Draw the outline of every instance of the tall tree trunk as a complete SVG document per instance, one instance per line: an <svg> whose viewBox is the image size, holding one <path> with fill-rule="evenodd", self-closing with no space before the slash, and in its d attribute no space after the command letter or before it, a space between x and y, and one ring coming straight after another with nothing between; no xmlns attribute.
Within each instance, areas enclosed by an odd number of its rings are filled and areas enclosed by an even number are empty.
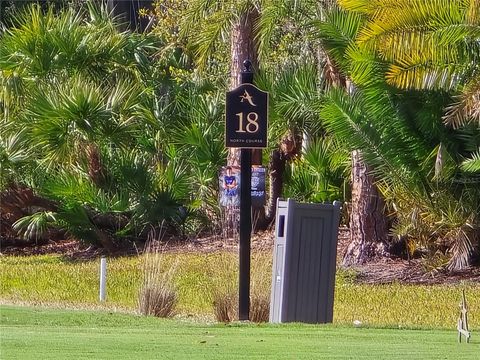
<svg viewBox="0 0 480 360"><path fill-rule="evenodd" d="M233 89L239 86L241 82L240 73L243 69L243 62L248 59L252 62L253 69L258 69L258 59L257 48L255 41L254 27L259 15L255 9L242 15L237 23L233 27L231 35L231 48L230 83L230 89ZM227 160L227 165L232 166L240 166L240 150L236 148L229 148Z"/></svg>
<svg viewBox="0 0 480 360"><path fill-rule="evenodd" d="M285 170L286 162L286 157L279 149L275 149L271 154L270 158L269 167L270 186L269 191L269 197L266 212L266 223L262 225L266 227L272 222L276 214L276 207L277 199L282 196L283 186L283 178Z"/></svg>
<svg viewBox="0 0 480 360"><path fill-rule="evenodd" d="M256 9L241 15L237 23L233 25L231 33L231 50L230 73L230 90L239 86L241 82L241 77L240 73L243 69L243 61L250 60L254 69L258 69L258 62L257 47L255 43L254 28L259 15ZM241 151L237 148L229 148L227 156L227 166L236 167L240 168L240 157ZM227 219L236 219L231 221L227 221L227 234L238 227L237 222L238 218L235 214L236 210L227 209L225 215Z"/></svg>
<svg viewBox="0 0 480 360"><path fill-rule="evenodd" d="M382 255L386 252L387 226L384 214L384 202L377 189L374 183L374 179L367 164L363 160L360 151L356 150L352 152L352 207L350 217L350 243L343 257L343 265L347 265L361 264L376 256Z"/></svg>

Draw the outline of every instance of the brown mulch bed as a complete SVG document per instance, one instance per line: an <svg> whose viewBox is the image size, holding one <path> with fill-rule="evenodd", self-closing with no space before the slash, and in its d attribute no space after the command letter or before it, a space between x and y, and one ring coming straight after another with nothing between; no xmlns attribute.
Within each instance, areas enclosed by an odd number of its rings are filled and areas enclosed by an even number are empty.
<svg viewBox="0 0 480 360"><path fill-rule="evenodd" d="M467 270L454 272L448 272L443 269L426 270L424 262L420 259L417 259L409 261L400 259L385 258L359 266L352 268L357 272L356 281L361 283L374 284L384 284L396 282L406 284L423 284L427 285L434 284L452 284L464 281L480 283L480 268L472 268Z"/></svg>
<svg viewBox="0 0 480 360"><path fill-rule="evenodd" d="M91 246L86 245L78 240L73 240L65 239L67 240L49 241L44 244L39 245L21 246L12 246L2 247L0 250L0 256L24 256L41 255L54 254L63 255L69 258L86 259L95 258L104 254L104 250Z"/></svg>
<svg viewBox="0 0 480 360"><path fill-rule="evenodd" d="M383 284L395 282L407 284L445 284L466 281L480 283L480 268L474 268L464 271L451 273L441 269L427 270L425 264L421 259L407 260L395 258L380 258L366 264L350 268L356 273L356 281L360 283L375 284ZM43 245L23 247L8 247L0 249L0 255L11 255L22 256L52 254L59 254L73 260L86 260L96 258L105 254L105 250L86 245L74 240L64 240L60 241L51 241ZM182 239L172 239L162 244L164 251L177 253L182 252L211 253L221 251L238 252L238 240L234 238L226 238L219 235L188 240ZM272 230L252 235L251 243L252 251L272 251L274 242L274 234ZM349 240L349 233L347 228L340 228L337 252L337 261L340 262ZM113 255L119 256L126 255L134 255L142 252L141 244L139 247L126 248Z"/></svg>

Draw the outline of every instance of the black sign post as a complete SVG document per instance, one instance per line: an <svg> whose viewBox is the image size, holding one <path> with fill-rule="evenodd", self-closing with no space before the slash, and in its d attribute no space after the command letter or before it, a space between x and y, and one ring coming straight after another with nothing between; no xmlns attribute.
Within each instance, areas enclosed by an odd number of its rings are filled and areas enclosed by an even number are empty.
<svg viewBox="0 0 480 360"><path fill-rule="evenodd" d="M251 148L263 148L267 146L268 98L268 94L253 85L253 74L250 61L244 60L244 69L241 73L241 85L235 89L227 93L226 100L226 147L241 148L241 167L240 182L241 186L240 199L240 228L239 259L239 320L249 320L250 300L250 262L252 222L251 215L251 180L252 176L251 159Z"/></svg>
<svg viewBox="0 0 480 360"><path fill-rule="evenodd" d="M239 234L240 238L239 245L239 320L249 320L250 304L250 268L251 246L251 231L252 227L251 212L251 149L241 149L241 182L240 205L240 227Z"/></svg>

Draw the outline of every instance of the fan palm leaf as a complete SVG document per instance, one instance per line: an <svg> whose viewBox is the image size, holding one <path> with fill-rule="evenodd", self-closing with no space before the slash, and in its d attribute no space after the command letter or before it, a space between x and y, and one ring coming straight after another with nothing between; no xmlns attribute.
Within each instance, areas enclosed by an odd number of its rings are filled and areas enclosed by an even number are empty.
<svg viewBox="0 0 480 360"><path fill-rule="evenodd" d="M144 125L143 116L148 110L145 105L145 95L138 85L120 81L113 87L101 85L75 76L59 84L42 86L37 89L32 89L24 112L21 116L21 122L25 128L31 141L43 160L48 164L65 163L78 164L86 154L86 146L91 143L106 144L117 147L131 146L136 135Z"/></svg>
<svg viewBox="0 0 480 360"><path fill-rule="evenodd" d="M30 240L42 238L47 232L51 225L55 223L56 219L56 215L54 212L46 211L41 211L27 216L23 217L16 221L13 225L13 229L17 231L21 235L25 238Z"/></svg>

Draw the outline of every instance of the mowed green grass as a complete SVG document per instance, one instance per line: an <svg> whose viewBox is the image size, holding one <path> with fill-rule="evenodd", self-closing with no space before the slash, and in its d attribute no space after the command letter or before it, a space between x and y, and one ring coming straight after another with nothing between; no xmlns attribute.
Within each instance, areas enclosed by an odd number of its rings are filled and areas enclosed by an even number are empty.
<svg viewBox="0 0 480 360"><path fill-rule="evenodd" d="M88 261L71 261L58 255L15 257L5 256L0 259L0 301L9 304L36 304L69 308L95 308L122 309L132 312L137 308L137 299L142 277L142 256L109 258L107 262L107 301L103 304L99 304L98 295L99 259ZM470 327L475 330L480 330L480 284L469 283L427 286L394 284L384 285L368 285L354 283L351 272L338 271L335 292L334 323L349 325L356 320L361 321L363 325L402 328L415 328L454 329L459 315L459 306L462 290L466 290L469 313ZM192 315L196 317L212 317L212 291L217 287L231 284L230 288L236 289L237 272L237 254L225 253L205 254L184 253L180 254L165 254L162 265L166 270L175 262L177 270L174 280L179 292L178 312L184 315ZM252 259L252 291L264 293L268 297L271 272L271 253L254 253Z"/></svg>
<svg viewBox="0 0 480 360"><path fill-rule="evenodd" d="M311 325L297 324L275 325L234 324L226 325L214 324L210 325L176 320L167 320L108 312L94 312L38 309L3 306L1 310L1 359L8 359L172 359L373 359L466 359L477 360L480 353L480 338L475 336L469 344L464 343L458 344L455 330L419 330L341 327L329 325Z"/></svg>

